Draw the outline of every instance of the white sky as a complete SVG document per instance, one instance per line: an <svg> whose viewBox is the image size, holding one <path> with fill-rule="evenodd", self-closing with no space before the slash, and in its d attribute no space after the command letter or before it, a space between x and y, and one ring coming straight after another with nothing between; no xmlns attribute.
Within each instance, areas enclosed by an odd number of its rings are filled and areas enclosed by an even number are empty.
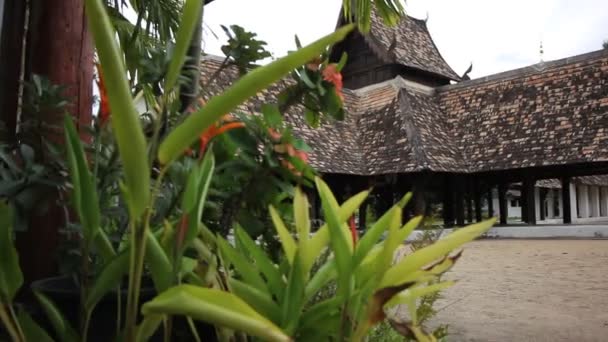
<svg viewBox="0 0 608 342"><path fill-rule="evenodd" d="M542 38L544 49L544 60L552 60L601 49L603 40L608 39L608 0L407 0L405 9L409 15L419 18L429 17L427 25L442 55L458 74L462 74L473 61L472 77L479 77L536 63L540 61L539 45ZM335 27L342 0L216 0L205 8L205 26L204 42L207 53L221 55L220 46L227 40L219 24L229 25L236 24L258 34L258 38L269 43L267 48L276 57L282 56L289 50L295 49L294 34L298 35L304 45L332 31Z"/></svg>

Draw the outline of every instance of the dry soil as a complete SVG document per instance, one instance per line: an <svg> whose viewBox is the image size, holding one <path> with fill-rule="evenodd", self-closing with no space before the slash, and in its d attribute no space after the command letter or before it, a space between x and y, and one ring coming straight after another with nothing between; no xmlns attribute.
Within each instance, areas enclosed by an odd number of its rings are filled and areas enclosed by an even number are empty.
<svg viewBox="0 0 608 342"><path fill-rule="evenodd" d="M449 341L608 341L608 240L482 240L471 243L465 248L463 256L445 278L458 280L457 284L444 292L444 298L436 305L440 311L430 325L440 322L449 324Z"/></svg>

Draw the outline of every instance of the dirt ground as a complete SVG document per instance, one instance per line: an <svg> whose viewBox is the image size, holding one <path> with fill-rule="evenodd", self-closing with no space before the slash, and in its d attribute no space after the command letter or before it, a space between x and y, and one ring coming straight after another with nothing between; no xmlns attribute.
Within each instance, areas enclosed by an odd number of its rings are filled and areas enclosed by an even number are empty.
<svg viewBox="0 0 608 342"><path fill-rule="evenodd" d="M436 306L440 311L431 325L437 322L449 324L448 341L608 341L608 240L482 240L468 244L460 260L445 278L458 280L457 284L444 292L444 297Z"/></svg>

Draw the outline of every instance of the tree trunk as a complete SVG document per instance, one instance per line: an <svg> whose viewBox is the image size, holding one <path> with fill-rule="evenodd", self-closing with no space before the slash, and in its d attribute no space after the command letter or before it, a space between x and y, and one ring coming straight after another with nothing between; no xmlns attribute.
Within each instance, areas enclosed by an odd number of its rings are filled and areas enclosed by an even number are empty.
<svg viewBox="0 0 608 342"><path fill-rule="evenodd" d="M66 111L76 119L82 137L88 139L85 127L90 126L92 119L92 92L94 51L85 18L84 0L42 0L31 2L33 6L31 10L27 57L26 80L33 72L48 78L52 83L66 86L65 95L69 101ZM58 192L53 191L41 195L48 203L49 209L44 216L31 217L28 231L20 234L17 243L20 253L21 265L27 282L53 275L56 270L57 250L59 238L59 230L65 223L62 210L58 203ZM45 123L57 127L44 133L46 139L63 146L63 111L45 114Z"/></svg>

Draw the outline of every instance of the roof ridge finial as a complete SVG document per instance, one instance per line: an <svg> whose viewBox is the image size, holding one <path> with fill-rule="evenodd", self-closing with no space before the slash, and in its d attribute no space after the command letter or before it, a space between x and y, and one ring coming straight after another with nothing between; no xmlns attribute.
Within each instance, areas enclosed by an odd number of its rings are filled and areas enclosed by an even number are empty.
<svg viewBox="0 0 608 342"><path fill-rule="evenodd" d="M540 62L541 64L544 63L544 58L543 60L544 55L543 42L541 37L540 44L540 49L539 54L540 52Z"/></svg>
<svg viewBox="0 0 608 342"><path fill-rule="evenodd" d="M425 23L427 23L429 19L429 12L427 9L426 14L426 16L424 20Z"/></svg>

